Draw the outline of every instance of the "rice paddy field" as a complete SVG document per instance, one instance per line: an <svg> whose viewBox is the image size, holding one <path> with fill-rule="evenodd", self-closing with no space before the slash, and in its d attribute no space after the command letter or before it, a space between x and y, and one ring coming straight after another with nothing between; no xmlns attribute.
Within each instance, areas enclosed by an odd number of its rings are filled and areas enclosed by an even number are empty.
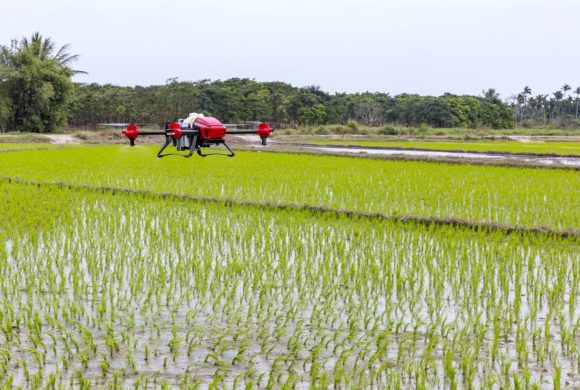
<svg viewBox="0 0 580 390"><path fill-rule="evenodd" d="M417 149L455 151L470 151L507 153L538 154L575 155L580 155L580 142L529 142L507 141L495 141L455 142L443 142L439 141L435 142L407 141L369 141L347 140L308 140L309 143L324 145L348 145L368 147L382 147L387 148L391 147Z"/></svg>
<svg viewBox="0 0 580 390"><path fill-rule="evenodd" d="M580 174L578 170L468 165L242 151L234 158L155 158L155 147L81 146L48 150L24 150L0 153L0 386L34 388L336 388L420 388L539 388L580 388Z"/></svg>

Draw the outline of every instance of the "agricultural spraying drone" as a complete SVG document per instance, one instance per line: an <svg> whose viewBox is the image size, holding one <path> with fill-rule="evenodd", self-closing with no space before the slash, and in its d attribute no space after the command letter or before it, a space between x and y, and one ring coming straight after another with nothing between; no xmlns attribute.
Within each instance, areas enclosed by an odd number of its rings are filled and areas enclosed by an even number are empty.
<svg viewBox="0 0 580 390"><path fill-rule="evenodd" d="M270 135L272 131L268 122L250 122L251 129L241 129L242 126L248 126L248 124L222 124L218 119L211 117L207 117L201 114L192 113L184 121L166 122L164 130L150 130L140 131L137 124L128 124L123 133L129 140L133 147L138 136L146 136L161 135L165 136L165 141L161 148L156 155L160 158L169 155L179 155L185 157L191 157L196 150L199 156L205 157L209 155L224 155L232 158L235 154L225 141L226 134L257 134L261 139L262 145L266 145L267 139ZM218 144L223 144L230 154L216 153L203 153L201 148L207 148ZM162 153L171 143L179 151L190 151L184 154L174 153Z"/></svg>

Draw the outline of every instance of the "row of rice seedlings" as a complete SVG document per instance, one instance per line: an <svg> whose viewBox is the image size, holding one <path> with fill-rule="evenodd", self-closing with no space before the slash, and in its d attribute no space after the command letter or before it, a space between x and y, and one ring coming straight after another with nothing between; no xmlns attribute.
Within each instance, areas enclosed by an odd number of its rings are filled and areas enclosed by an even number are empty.
<svg viewBox="0 0 580 390"><path fill-rule="evenodd" d="M572 387L580 385L580 320L578 298L580 267L577 238L559 239L545 235L488 233L385 222L292 211L277 212L251 207L225 207L187 202L167 202L146 196L105 194L1 182L4 198L21 200L2 204L0 283L0 377L4 386L146 387L155 386L293 387L314 384L321 387L539 387ZM39 213L22 213L24 205L33 205Z"/></svg>
<svg viewBox="0 0 580 390"><path fill-rule="evenodd" d="M559 230L577 229L580 217L580 175L578 171L568 170L492 167L416 162L367 160L348 157L314 156L242 152L234 159L196 159L185 162L181 159L155 159L153 147L123 147L89 147L48 151L36 151L8 154L0 160L0 171L6 175L49 181L61 181L91 185L110 186L229 199L305 205L327 206L331 208L376 212L392 215L408 215L447 218L451 217L511 225L544 226ZM39 165L39 158L45 163Z"/></svg>

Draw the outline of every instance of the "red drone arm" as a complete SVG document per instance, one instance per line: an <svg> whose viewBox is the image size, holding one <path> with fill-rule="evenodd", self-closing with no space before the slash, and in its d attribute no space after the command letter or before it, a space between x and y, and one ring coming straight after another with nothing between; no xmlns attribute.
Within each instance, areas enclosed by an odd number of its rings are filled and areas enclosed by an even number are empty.
<svg viewBox="0 0 580 390"><path fill-rule="evenodd" d="M262 122L258 124L258 128L250 130L228 129L227 132L229 134L257 134L261 137L262 145L266 145L267 138L269 137L273 130L271 128L269 122ZM231 126L237 126L236 124Z"/></svg>
<svg viewBox="0 0 580 390"><path fill-rule="evenodd" d="M178 139L185 133L191 133L195 131L187 130L182 130L179 123L173 122L168 124L166 130L161 130L139 131L137 124L131 124L127 125L126 129L122 132L129 140L131 146L135 146L135 141L139 135L147 136L150 135L165 135L170 137L173 139Z"/></svg>

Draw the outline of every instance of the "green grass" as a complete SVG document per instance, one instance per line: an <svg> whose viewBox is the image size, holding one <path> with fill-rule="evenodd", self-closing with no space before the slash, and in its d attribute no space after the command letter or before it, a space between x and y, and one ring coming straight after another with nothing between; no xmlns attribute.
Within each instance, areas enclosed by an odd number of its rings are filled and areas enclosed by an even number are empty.
<svg viewBox="0 0 580 390"><path fill-rule="evenodd" d="M487 151L518 153L542 154L580 155L580 142L528 142L506 141L496 141L456 142L434 141L430 142L408 141L368 141L346 140L308 140L309 143L324 145L353 145L358 146L412 148L420 149L443 150L474 151Z"/></svg>
<svg viewBox="0 0 580 390"><path fill-rule="evenodd" d="M318 156L272 153L239 152L235 158L155 158L155 147L104 146L21 152L2 155L0 162L0 173L7 176L44 181L76 183L86 185L108 186L245 201L318 206L383 214L446 218L460 218L464 220L535 227L545 226L558 230L578 229L580 218L580 175L577 171L565 170L478 166L409 161L385 161L329 156Z"/></svg>

